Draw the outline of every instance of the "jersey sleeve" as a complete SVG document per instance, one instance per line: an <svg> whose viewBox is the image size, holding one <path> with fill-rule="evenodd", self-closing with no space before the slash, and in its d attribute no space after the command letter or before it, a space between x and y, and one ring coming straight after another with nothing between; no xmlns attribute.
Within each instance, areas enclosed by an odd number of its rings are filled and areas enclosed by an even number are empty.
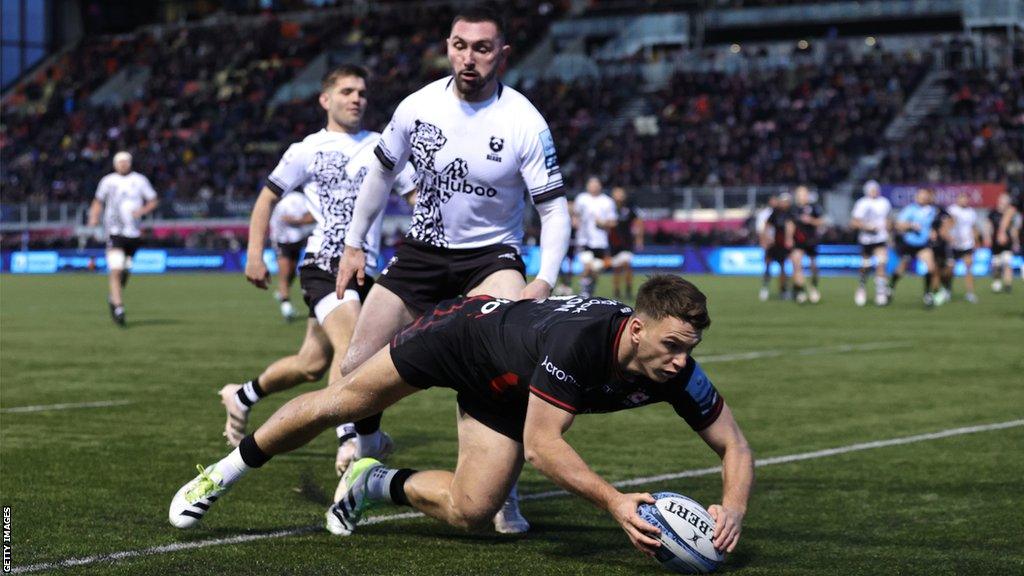
<svg viewBox="0 0 1024 576"><path fill-rule="evenodd" d="M305 147L299 143L295 143L288 148L275 168L267 178L267 187L280 197L310 180L309 165L309 155Z"/></svg>
<svg viewBox="0 0 1024 576"><path fill-rule="evenodd" d="M524 124L521 135L520 174L534 203L539 204L564 195L563 182L553 137L547 124L538 111L532 109L530 117Z"/></svg>
<svg viewBox="0 0 1024 576"><path fill-rule="evenodd" d="M866 216L867 208L867 203L862 201L863 200L858 200L855 204L852 211L851 218L863 220Z"/></svg>
<svg viewBox="0 0 1024 576"><path fill-rule="evenodd" d="M415 172L411 164L407 163L397 176L392 189L397 194L404 196L410 193L416 189L415 176Z"/></svg>
<svg viewBox="0 0 1024 576"><path fill-rule="evenodd" d="M685 386L670 402L678 415L685 420L690 427L697 431L702 430L713 424L720 414L724 404L724 400L700 366L694 359L694 367Z"/></svg>
<svg viewBox="0 0 1024 576"><path fill-rule="evenodd" d="M603 213L602 220L604 220L618 223L618 212L615 205L614 201L610 201L606 203L604 214Z"/></svg>
<svg viewBox="0 0 1024 576"><path fill-rule="evenodd" d="M908 222L912 220L913 203L903 208L898 214L897 219L900 222Z"/></svg>
<svg viewBox="0 0 1024 576"><path fill-rule="evenodd" d="M577 339L568 334L563 335L549 335L550 346L539 355L539 361L530 379L530 393L550 404L572 414L577 414L582 402L582 383L577 379L583 376L581 368L587 364L579 351L575 350L573 344Z"/></svg>
<svg viewBox="0 0 1024 576"><path fill-rule="evenodd" d="M140 180L142 184L142 194L143 198L147 201L151 201L156 199L157 195L149 179L145 175L140 175Z"/></svg>
<svg viewBox="0 0 1024 576"><path fill-rule="evenodd" d="M101 202L106 202L109 191L109 180L106 176L99 181L95 195L95 199Z"/></svg>
<svg viewBox="0 0 1024 576"><path fill-rule="evenodd" d="M383 131L374 151L375 155L385 169L390 172L404 168L411 152L410 138L416 121L413 111L415 106L412 101L417 95L413 94L405 98L396 109L390 121Z"/></svg>

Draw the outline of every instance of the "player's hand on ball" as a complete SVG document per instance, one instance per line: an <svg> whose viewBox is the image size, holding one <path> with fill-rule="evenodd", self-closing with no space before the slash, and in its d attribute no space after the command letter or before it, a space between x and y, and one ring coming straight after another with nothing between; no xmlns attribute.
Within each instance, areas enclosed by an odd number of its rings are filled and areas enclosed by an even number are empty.
<svg viewBox="0 0 1024 576"><path fill-rule="evenodd" d="M529 299L539 300L547 298L551 293L552 288L546 281L539 279L535 279L526 286L524 287L519 298L524 300Z"/></svg>
<svg viewBox="0 0 1024 576"><path fill-rule="evenodd" d="M363 285L365 281L365 253L362 249L346 246L340 262L336 285L337 296L341 299L351 279L355 277L359 286Z"/></svg>
<svg viewBox="0 0 1024 576"><path fill-rule="evenodd" d="M655 500L649 493L630 493L628 494L621 494L609 505L609 511L627 534L633 545L640 551L649 556L653 556L660 543L657 538L660 534L660 530L642 519L636 512L640 503L654 504Z"/></svg>
<svg viewBox="0 0 1024 576"><path fill-rule="evenodd" d="M262 258L262 254L254 256L250 254L246 261L245 275L247 280L256 287L262 289L267 289L270 278L269 272Z"/></svg>
<svg viewBox="0 0 1024 576"><path fill-rule="evenodd" d="M717 504L709 507L708 512L715 521L715 535L713 540L713 544L717 550L725 552L732 552L735 548L739 540L742 521L744 514L738 511Z"/></svg>

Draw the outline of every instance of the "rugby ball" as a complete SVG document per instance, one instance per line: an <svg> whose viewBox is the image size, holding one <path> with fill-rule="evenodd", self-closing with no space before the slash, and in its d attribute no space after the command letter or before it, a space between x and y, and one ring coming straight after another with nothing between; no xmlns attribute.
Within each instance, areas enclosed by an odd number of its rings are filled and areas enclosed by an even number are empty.
<svg viewBox="0 0 1024 576"><path fill-rule="evenodd" d="M697 502L685 496L669 492L661 492L652 494L656 501L654 504L639 504L637 514L647 522L660 529L660 545L655 557L662 566L671 571L683 574L705 574L715 571L724 560L724 555L718 552L713 545L715 523L708 512Z"/></svg>

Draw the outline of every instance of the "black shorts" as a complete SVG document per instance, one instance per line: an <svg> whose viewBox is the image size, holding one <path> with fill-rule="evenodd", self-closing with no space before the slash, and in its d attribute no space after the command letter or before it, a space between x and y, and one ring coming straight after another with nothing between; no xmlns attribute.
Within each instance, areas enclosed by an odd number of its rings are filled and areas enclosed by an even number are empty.
<svg viewBox="0 0 1024 576"><path fill-rule="evenodd" d="M608 255L609 251L607 248L599 248L583 247L581 252L590 252L596 260L601 260L605 259Z"/></svg>
<svg viewBox="0 0 1024 576"><path fill-rule="evenodd" d="M897 240L896 245L896 251L900 257L916 257L919 252L927 248L927 245L915 246L910 245L901 240Z"/></svg>
<svg viewBox="0 0 1024 576"><path fill-rule="evenodd" d="M795 249L803 251L805 255L813 258L818 255L818 245L816 244L797 243L794 248Z"/></svg>
<svg viewBox="0 0 1024 576"><path fill-rule="evenodd" d="M133 257L141 245L141 238L137 237L129 237L116 235L112 235L108 237L107 245L107 249L121 249L127 257Z"/></svg>
<svg viewBox="0 0 1024 576"><path fill-rule="evenodd" d="M307 261L299 269L300 286L303 294L303 299L309 310L309 318L316 318L314 308L318 302L327 296L336 292L336 275L327 272ZM360 302L364 302L374 283L374 279L367 274L363 286L359 286L355 277L350 281L346 288L354 290L359 294Z"/></svg>
<svg viewBox="0 0 1024 576"><path fill-rule="evenodd" d="M948 260L953 259L953 251L951 245L947 242L931 242L928 247L931 248L936 264L944 267Z"/></svg>
<svg viewBox="0 0 1024 576"><path fill-rule="evenodd" d="M303 240L295 243L275 243L275 248L276 252L279 257L287 258L295 261L299 260L306 241Z"/></svg>
<svg viewBox="0 0 1024 576"><path fill-rule="evenodd" d="M377 280L379 284L401 298L404 304L419 315L439 302L466 294L494 272L507 269L517 271L525 280L525 265L516 247L504 244L470 249L453 249L436 247L420 241L406 238Z"/></svg>
<svg viewBox="0 0 1024 576"><path fill-rule="evenodd" d="M393 338L389 346L391 358L400 376L406 383L421 389L440 387L456 390L459 408L490 429L521 443L529 394L526 388L505 390L499 397L492 393L491 387L502 385L499 377L489 381L487 376L466 379L463 372L467 357L472 358L474 354L487 354L483 349L472 345L479 340L479 334L471 331L473 316L480 314L480 307L493 299L487 295L444 301L428 311ZM482 360L470 365L486 365Z"/></svg>
<svg viewBox="0 0 1024 576"><path fill-rule="evenodd" d="M869 258L873 256L875 251L879 248L886 248L886 242L877 242L879 243L860 244L861 252L862 257Z"/></svg>
<svg viewBox="0 0 1024 576"><path fill-rule="evenodd" d="M969 255L973 255L974 251L974 248L962 249L964 250L957 249L953 249L952 253L952 257L956 260L960 260Z"/></svg>
<svg viewBox="0 0 1024 576"><path fill-rule="evenodd" d="M766 256L769 261L784 263L789 257L791 250L781 246L773 245L767 249Z"/></svg>

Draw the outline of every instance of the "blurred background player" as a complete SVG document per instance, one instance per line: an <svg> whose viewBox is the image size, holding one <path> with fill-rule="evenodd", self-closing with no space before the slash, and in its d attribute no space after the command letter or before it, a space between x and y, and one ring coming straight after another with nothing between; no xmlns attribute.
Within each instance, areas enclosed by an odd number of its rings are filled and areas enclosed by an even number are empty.
<svg viewBox="0 0 1024 576"><path fill-rule="evenodd" d="M805 303L808 299L812 303L820 302L820 294L818 290L819 272L817 262L818 232L820 227L824 224L823 211L819 205L812 201L810 190L805 186L798 186L795 190L793 212L794 229L793 236L793 249L790 257L793 267L793 279L795 298L798 303ZM803 259L805 255L810 259L811 284L807 287L803 266Z"/></svg>
<svg viewBox="0 0 1024 576"><path fill-rule="evenodd" d="M309 312L305 337L297 353L277 360L271 364L257 377L243 384L228 384L219 391L226 413L225 436L229 444L236 446L244 436L251 408L267 395L320 379L326 372L340 376L340 364L347 350L362 302L372 282L360 287L353 281L340 298L336 294L336 272L356 197L368 163L375 161L373 150L381 135L364 129L362 123L367 105L367 72L359 66L343 65L329 72L322 81L319 103L326 116L326 127L289 147L267 179L250 216L248 255L245 274L248 281L260 289L267 289L270 278L262 254L273 206L291 190L302 189L309 212L317 223L306 245L304 260L299 268L300 283ZM379 217L372 225L365 245L368 255L366 266L371 274L376 271L381 222ZM395 189L404 194L413 190L410 169L396 179ZM339 446L350 440L355 432L344 428L338 430Z"/></svg>
<svg viewBox="0 0 1024 576"><path fill-rule="evenodd" d="M939 284L937 288L933 286L933 303L940 306L951 299L953 269L954 261L953 256L952 239L954 221L952 215L942 206L938 204L936 196L933 192L931 197L935 212L935 217L932 222L931 231L929 235L929 243L935 262L935 269L934 273L938 278Z"/></svg>
<svg viewBox="0 0 1024 576"><path fill-rule="evenodd" d="M278 285L274 295L279 304L282 316L289 322L294 318L294 309L290 301L290 288L297 274L297 267L306 241L313 230L316 220L307 207L304 194L296 190L284 195L275 207L270 218L270 236L274 247L278 265Z"/></svg>
<svg viewBox="0 0 1024 576"><path fill-rule="evenodd" d="M897 250L900 260L890 279L890 298L893 298L895 288L911 260L915 258L925 265L927 272L923 279L924 287L923 302L929 307L934 304L933 293L939 289L939 281L934 256L929 244L931 238L932 228L937 212L936 208L932 203L932 192L926 188L919 188L915 194L915 202L903 208L898 215L895 227L899 235L897 241Z"/></svg>
<svg viewBox="0 0 1024 576"><path fill-rule="evenodd" d="M97 227L102 212L104 229L107 236L106 253L109 292L108 303L112 320L121 327L127 326L123 301L123 291L127 283L132 265L132 260L141 243L141 233L140 226L142 217L153 212L159 205L156 193L148 179L141 174L132 170L132 155L126 151L118 151L113 158L114 171L101 179L89 212L88 227Z"/></svg>
<svg viewBox="0 0 1024 576"><path fill-rule="evenodd" d="M643 250L644 236L643 222L623 187L617 186L612 189L612 197L615 202L617 214L616 223L611 232L610 242L612 255L611 262L613 269L613 280L614 298L619 300L622 296L621 287L625 284L625 296L628 301L633 299L633 274L632 261L636 251Z"/></svg>
<svg viewBox="0 0 1024 576"><path fill-rule="evenodd" d="M1013 278L1013 257L1015 240L1019 245L1019 235L1014 224L1016 210L1012 205L1010 196L1004 193L999 197L996 207L990 210L987 216L988 228L985 239L985 245L991 248L991 256L992 292L1011 292Z"/></svg>
<svg viewBox="0 0 1024 576"><path fill-rule="evenodd" d="M973 256L979 234L977 213L970 205L970 197L965 193L960 193L957 197L956 203L947 209L953 220L951 236L952 240L952 260L949 272L951 280L954 267L957 261L962 261L965 267L965 299L971 303L977 303L977 298L975 292L973 269Z"/></svg>
<svg viewBox="0 0 1024 576"><path fill-rule="evenodd" d="M384 209L388 189L399 169L410 164L415 167L418 195L409 232L367 297L365 314L359 320L341 372L346 375L357 369L419 315L442 300L460 296L486 295L510 299L544 299L550 295L565 257L571 226L554 140L545 119L524 95L498 81L511 51L501 13L483 6L463 9L453 19L446 45L452 76L433 81L405 98L397 107L375 150L377 162L371 164L358 198L338 277L339 292L353 277L362 282L364 263L363 239L374 217ZM523 216L529 198L540 219L540 265L536 278L527 284L522 256ZM356 422L356 450L339 454L339 467L347 466L342 457L363 458L379 454L386 438L380 430L381 414ZM498 533L523 533L530 527L520 511L515 486L493 520ZM459 436L482 425L469 414L457 414Z"/></svg>
<svg viewBox="0 0 1024 576"><path fill-rule="evenodd" d="M601 272L610 263L609 246L609 231L615 227L617 211L615 201L604 192L600 179L592 175L586 182L585 193L579 195L575 198L574 209L579 221L577 239L583 271L580 282L580 295L586 298L594 294Z"/></svg>
<svg viewBox="0 0 1024 576"><path fill-rule="evenodd" d="M769 297L769 290L768 286L771 274L770 268L771 264L769 249L773 243L766 231L769 218L777 206L777 198L774 194L768 197L766 205L757 210L754 216L753 223L755 236L764 253L764 262L763 283L759 293L759 297L760 301L767 301Z"/></svg>
<svg viewBox="0 0 1024 576"><path fill-rule="evenodd" d="M761 301L766 301L769 297L769 288L771 277L771 265L776 262L779 267L779 291L781 299L786 300L790 298L787 274L784 266L794 246L795 223L793 219L792 204L792 195L784 192L776 198L775 205L766 222L762 243L766 248L766 258L762 286L759 296Z"/></svg>
<svg viewBox="0 0 1024 576"><path fill-rule="evenodd" d="M875 304L881 306L888 304L887 268L888 260L888 221L891 210L890 200L881 196L881 188L877 181L871 180L864 184L864 196L855 203L851 216L851 227L857 230L862 259L857 290L855 294L855 304L863 307L867 301L866 283L874 259L875 275Z"/></svg>

